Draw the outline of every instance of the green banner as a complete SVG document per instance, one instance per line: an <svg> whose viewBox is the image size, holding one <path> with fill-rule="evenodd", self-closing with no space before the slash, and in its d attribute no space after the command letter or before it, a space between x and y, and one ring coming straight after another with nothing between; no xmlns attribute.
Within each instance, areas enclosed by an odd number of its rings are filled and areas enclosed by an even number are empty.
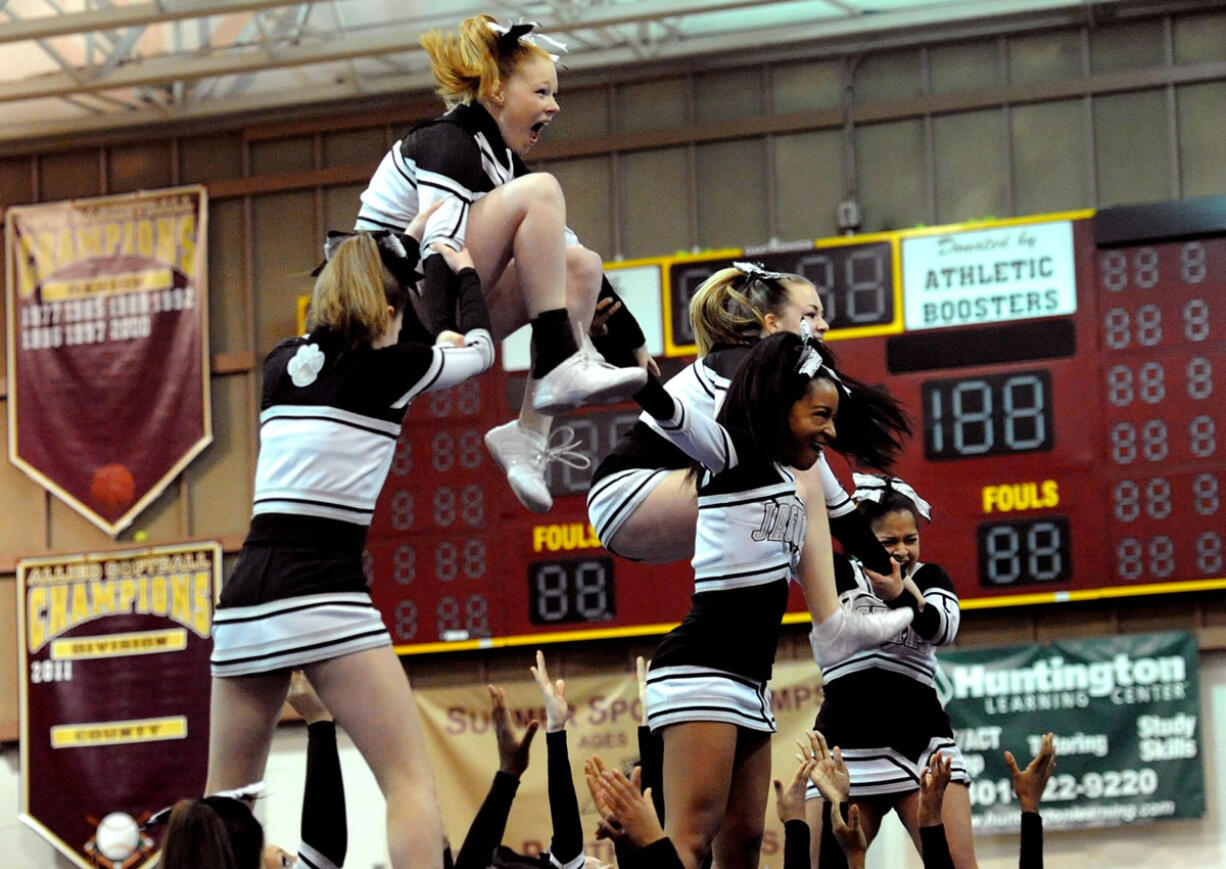
<svg viewBox="0 0 1226 869"><path fill-rule="evenodd" d="M972 822L976 832L1015 831L1021 817L1003 752L1009 749L1023 767L1037 751L1042 733L1055 734L1057 765L1040 803L1045 829L1089 828L1164 819L1202 817L1206 808L1199 736L1200 727L1196 639L1190 632L1171 632L939 653L938 690L953 723L955 736L973 780L971 788Z"/></svg>

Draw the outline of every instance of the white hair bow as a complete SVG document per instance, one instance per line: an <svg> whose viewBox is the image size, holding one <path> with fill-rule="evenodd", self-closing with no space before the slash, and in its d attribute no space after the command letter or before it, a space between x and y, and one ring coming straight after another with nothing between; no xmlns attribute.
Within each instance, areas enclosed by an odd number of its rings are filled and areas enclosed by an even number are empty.
<svg viewBox="0 0 1226 869"><path fill-rule="evenodd" d="M499 41L523 42L544 50L555 64L559 62L561 54L567 53L567 48L565 44L542 33L532 33L539 25L535 22L525 22L521 21L511 25L503 25L492 21L488 23L489 28L499 35ZM550 47L556 51L549 51Z"/></svg>
<svg viewBox="0 0 1226 869"><path fill-rule="evenodd" d="M732 265L748 277L755 279L762 280L777 281L788 276L783 273L776 272L765 270L760 263L755 263L743 261L734 261Z"/></svg>
<svg viewBox="0 0 1226 869"><path fill-rule="evenodd" d="M811 378L820 374L833 381L841 394L845 397L850 396L850 391L838 373L830 366L824 363L818 347L822 342L807 320L801 320L799 333L804 345L797 365L797 372Z"/></svg>
<svg viewBox="0 0 1226 869"><path fill-rule="evenodd" d="M870 474L853 473L853 481L856 487L851 496L854 501L868 500L878 503L882 501L887 491L893 491L909 499L914 505L918 513L926 520L930 520L931 505L919 496L911 486L899 478L891 476L884 477Z"/></svg>

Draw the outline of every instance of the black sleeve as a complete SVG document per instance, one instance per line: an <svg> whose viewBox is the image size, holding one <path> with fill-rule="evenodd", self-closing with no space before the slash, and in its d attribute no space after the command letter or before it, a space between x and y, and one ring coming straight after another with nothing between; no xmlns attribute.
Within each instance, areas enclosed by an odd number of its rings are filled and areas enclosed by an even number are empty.
<svg viewBox="0 0 1226 869"><path fill-rule="evenodd" d="M614 304L620 303L619 309L605 321L606 333L593 339L596 349L611 362L621 365L628 357L633 365L633 351L646 344L646 339L638 322L623 300L617 294L607 276L603 274L601 287L597 299L598 306L603 299L611 299Z"/></svg>
<svg viewBox="0 0 1226 869"><path fill-rule="evenodd" d="M661 827L665 821L662 779L663 763L663 745L661 736L652 733L649 727L643 725L638 728L638 743L640 755L641 777L641 785L644 790L651 788L653 801Z"/></svg>
<svg viewBox="0 0 1226 869"><path fill-rule="evenodd" d="M498 770L485 800L479 810L455 859L455 869L487 869L494 850L501 842L513 800L519 785L519 778Z"/></svg>
<svg viewBox="0 0 1226 869"><path fill-rule="evenodd" d="M848 869L845 853L833 833L833 826L831 820L831 803L823 800L823 819L818 864L817 869Z"/></svg>
<svg viewBox="0 0 1226 869"><path fill-rule="evenodd" d="M341 768L337 748L335 723L331 721L319 721L308 725L307 767L301 820L299 856L305 858L304 865L318 866L322 869L340 869L343 865L347 850L347 828L345 799Z"/></svg>
<svg viewBox="0 0 1226 869"><path fill-rule="evenodd" d="M441 254L436 254L427 258L423 264L424 277L423 282L428 321L426 325L433 336L445 330L457 330L456 311L458 295L458 281Z"/></svg>
<svg viewBox="0 0 1226 869"><path fill-rule="evenodd" d="M921 843L921 853L924 869L953 869L954 865L947 841L943 824L932 826L923 826L919 828Z"/></svg>
<svg viewBox="0 0 1226 869"><path fill-rule="evenodd" d="M856 580L855 571L851 563L847 558L836 553L833 558L835 575L836 593L841 594L861 588Z"/></svg>
<svg viewBox="0 0 1226 869"><path fill-rule="evenodd" d="M960 622L960 615L958 598L951 579L945 570L938 564L926 563L912 576L925 599L925 608L921 611L917 610L911 627L922 639L935 645L947 645L955 639ZM903 594L909 606L915 603L912 594Z"/></svg>
<svg viewBox="0 0 1226 869"><path fill-rule="evenodd" d="M676 405L672 396L656 376L649 372L647 384L638 392L634 394L633 398L649 415L658 420L669 420L676 411Z"/></svg>
<svg viewBox="0 0 1226 869"><path fill-rule="evenodd" d="M829 521L831 532L841 545L845 553L855 557L870 569L878 573L889 574L892 567L892 560L871 529L868 522L858 510L839 517L831 517Z"/></svg>
<svg viewBox="0 0 1226 869"><path fill-rule="evenodd" d="M583 836L580 813L569 760L566 730L546 733L548 790L551 818L553 829L550 851L552 861L559 866L565 866L583 853Z"/></svg>
<svg viewBox="0 0 1226 869"><path fill-rule="evenodd" d="M1021 816L1021 834L1019 860L1019 869L1043 869L1043 832L1041 815L1036 812L1023 812Z"/></svg>
<svg viewBox="0 0 1226 869"><path fill-rule="evenodd" d="M784 869L811 869L809 852L811 832L807 823L803 820L790 820L784 824L784 850L783 865Z"/></svg>
<svg viewBox="0 0 1226 869"><path fill-rule="evenodd" d="M459 331L463 334L475 329L483 329L492 332L488 311L485 302L481 283L477 272L471 268L465 268L454 276L458 285Z"/></svg>

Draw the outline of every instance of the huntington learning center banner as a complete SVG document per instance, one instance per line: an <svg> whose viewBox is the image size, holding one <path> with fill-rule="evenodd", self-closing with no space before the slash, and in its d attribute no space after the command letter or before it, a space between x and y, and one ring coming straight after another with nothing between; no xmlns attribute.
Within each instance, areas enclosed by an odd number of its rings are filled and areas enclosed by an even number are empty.
<svg viewBox="0 0 1226 869"><path fill-rule="evenodd" d="M1017 831L1021 818L1003 751L1009 749L1022 767L1037 753L1043 732L1054 733L1057 761L1040 805L1044 829L1084 828L1201 817L1206 812L1195 637L1186 631L1119 636L1016 647L975 649L939 653L938 687L971 775L972 824L976 832Z"/></svg>
<svg viewBox="0 0 1226 869"><path fill-rule="evenodd" d="M117 536L211 440L207 345L205 251L207 246L205 189L198 186L120 196L14 207L6 212L6 238L9 453L12 463L106 532Z"/></svg>
<svg viewBox="0 0 1226 869"><path fill-rule="evenodd" d="M207 761L211 636L214 599L220 586L221 550L217 543L197 543L132 551L22 560L18 565L21 762L20 818L82 868L128 869L151 862L154 843L138 827L151 813L204 790Z"/></svg>

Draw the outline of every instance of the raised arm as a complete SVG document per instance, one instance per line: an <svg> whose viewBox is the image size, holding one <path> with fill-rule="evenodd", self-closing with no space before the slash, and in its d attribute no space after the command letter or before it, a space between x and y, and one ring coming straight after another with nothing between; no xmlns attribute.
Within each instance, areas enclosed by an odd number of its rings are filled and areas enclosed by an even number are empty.
<svg viewBox="0 0 1226 869"><path fill-rule="evenodd" d="M661 433L687 454L715 474L736 466L738 460L736 450L727 431L712 418L689 408L683 401L669 393L654 375L649 375L647 385L633 397L657 422Z"/></svg>
<svg viewBox="0 0 1226 869"><path fill-rule="evenodd" d="M335 725L330 714L302 672L294 672L287 701L308 724L307 764L300 832L299 858L301 865L330 869L342 869L347 851L347 826L344 787L337 746Z"/></svg>
<svg viewBox="0 0 1226 869"><path fill-rule="evenodd" d="M582 825L568 753L566 725L570 710L565 694L565 681L560 679L551 680L543 653L536 651L536 665L530 669L542 693L547 717L546 730L549 805L553 830L549 853L551 863L559 869L576 869L584 864Z"/></svg>

